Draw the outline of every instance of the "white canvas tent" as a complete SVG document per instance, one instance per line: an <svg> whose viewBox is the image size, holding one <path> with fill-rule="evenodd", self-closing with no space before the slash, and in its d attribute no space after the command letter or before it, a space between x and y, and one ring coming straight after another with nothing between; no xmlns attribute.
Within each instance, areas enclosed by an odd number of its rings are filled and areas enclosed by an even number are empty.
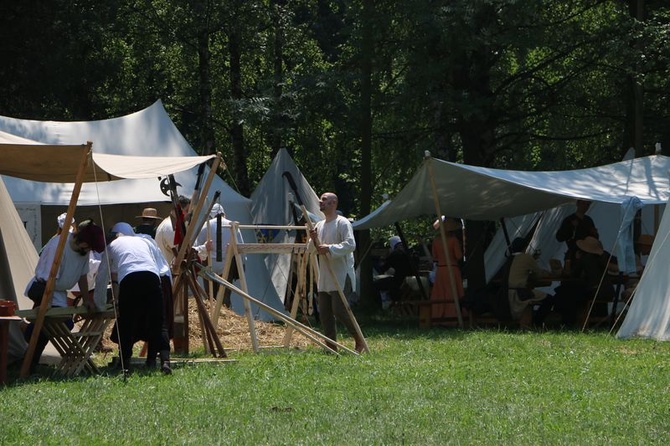
<svg viewBox="0 0 670 446"><path fill-rule="evenodd" d="M354 223L354 230L389 225L404 219L436 215L431 182L431 173L434 180L440 207L444 214L474 220L497 220L501 218L520 216L571 204L579 198L618 205L621 217L620 221L630 222L636 210L645 205L665 203L670 195L670 180L667 173L670 168L670 158L662 156L648 156L592 168L567 171L535 172L493 169L452 163L428 157L409 182L391 202L387 203L362 219ZM629 225L619 225L617 251L613 253L621 260L632 258L632 231ZM627 262L621 269L625 271L632 266Z"/></svg>
<svg viewBox="0 0 670 446"><path fill-rule="evenodd" d="M37 253L12 202L2 179L0 177L0 205L3 210L0 214L0 299L5 299L15 301L20 309L32 308L32 302L22 294L28 281L32 278L38 258ZM23 357L27 345L17 324L10 324L10 335L8 357L13 360Z"/></svg>
<svg viewBox="0 0 670 446"><path fill-rule="evenodd" d="M670 206L666 206L662 219L642 276L634 294L632 301L624 320L616 336L621 339L636 338L645 338L666 341L670 340L670 276L668 272L670 261Z"/></svg>
<svg viewBox="0 0 670 446"><path fill-rule="evenodd" d="M319 198L285 149L280 149L266 172L251 196L251 211L254 223L261 225L294 225L294 210L300 217L301 211L296 208L299 201L284 174L289 173L294 180L297 187L297 191L308 212L312 213L312 221L324 218L319 209ZM265 259L266 265L271 272L272 282L280 298L284 299L290 272L291 254L266 254ZM280 231L267 242L282 243L294 243L296 235L295 231Z"/></svg>
<svg viewBox="0 0 670 446"><path fill-rule="evenodd" d="M191 157L197 154L184 138L169 117L160 100L147 108L125 116L105 120L68 122L27 120L0 116L0 130L20 138L27 139L50 145L44 149L43 159L49 161L67 144L80 144L84 141L92 141L96 160L114 159L113 155L156 157ZM101 182L101 177L91 174L98 182L83 184L78 203L79 206L93 206L117 203L144 203L163 202L168 199L160 190L157 176L140 179L125 179L111 182ZM3 179L15 205L19 207L30 203L40 205L67 205L74 186L51 175L45 182L4 176ZM270 276L260 256L249 256L245 267L248 275L255 278L249 284L249 293L266 304L278 310L283 311L283 305L270 283ZM221 192L220 202L225 208L227 218L244 223L251 223L250 200L237 193L219 177L215 175L210 191L210 198L216 190ZM175 179L181 186L179 193L190 196L195 186L197 166L175 174ZM244 312L243 299L234 293L231 297L232 309L240 314ZM253 315L262 320L273 320L272 316L252 304ZM242 234L248 242L255 240L255 235L251 230ZM205 169L205 177L209 169Z"/></svg>

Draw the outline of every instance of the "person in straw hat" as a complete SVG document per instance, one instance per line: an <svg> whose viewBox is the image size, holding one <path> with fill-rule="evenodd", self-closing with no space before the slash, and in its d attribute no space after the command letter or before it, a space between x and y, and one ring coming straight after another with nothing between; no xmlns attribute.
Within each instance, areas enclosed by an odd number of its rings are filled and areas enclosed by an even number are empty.
<svg viewBox="0 0 670 446"><path fill-rule="evenodd" d="M443 319L456 320L457 314L455 298L462 299L464 292L460 265L463 255L460 242L456 235L462 228L461 220L442 216L433 223L433 228L438 232L432 243L432 254L436 269L435 279L431 294L431 300L448 302L434 303L431 307L431 316L433 320ZM444 250L440 232L440 225L443 225L446 238L446 244L448 252Z"/></svg>
<svg viewBox="0 0 670 446"><path fill-rule="evenodd" d="M141 215L135 218L142 218L141 224L133 228L136 234L146 234L150 236L155 239L156 233L156 229L159 224L163 219L162 217L158 216L158 211L154 208L144 208Z"/></svg>

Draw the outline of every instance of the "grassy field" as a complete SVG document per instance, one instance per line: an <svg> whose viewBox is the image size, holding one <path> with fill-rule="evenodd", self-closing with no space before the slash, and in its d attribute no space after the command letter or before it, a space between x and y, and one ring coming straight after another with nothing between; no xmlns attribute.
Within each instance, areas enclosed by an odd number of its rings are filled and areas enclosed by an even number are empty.
<svg viewBox="0 0 670 446"><path fill-rule="evenodd" d="M316 349L251 352L231 352L232 363L176 363L171 377L139 369L126 379L114 374L64 380L42 377L14 383L2 390L0 444L177 444L286 445L315 444L338 445L430 444L595 445L670 445L670 344L645 341L619 341L605 333L529 332L434 330L363 326L373 353L361 356L325 354Z"/></svg>

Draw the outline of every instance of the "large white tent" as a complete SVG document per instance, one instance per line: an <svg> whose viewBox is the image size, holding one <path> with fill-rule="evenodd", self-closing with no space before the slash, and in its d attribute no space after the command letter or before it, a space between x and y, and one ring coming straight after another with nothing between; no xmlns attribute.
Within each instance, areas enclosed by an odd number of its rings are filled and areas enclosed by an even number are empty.
<svg viewBox="0 0 670 446"><path fill-rule="evenodd" d="M45 144L42 160L50 164L62 150L63 145L92 141L96 162L104 163L114 159L114 155L132 156L150 158L138 161L139 165L151 166L148 161L156 157L184 158L193 157L197 154L176 128L160 100L147 108L125 116L103 120L68 122L27 120L0 116L0 130L14 136ZM83 184L77 206L94 206L118 203L122 204L163 202L169 199L161 191L157 176L107 182L102 167L99 172L91 171L91 176L97 181ZM73 184L55 176L39 180L2 176L11 197L17 208L27 204L40 205L67 205L73 189ZM246 265L247 274L255 279L249 282L249 294L278 310L283 310L283 305L272 286L266 286L271 283L269 273L260 256L249 256ZM221 192L220 201L226 211L227 218L244 223L251 223L250 200L237 193L217 175L210 188L210 198L216 190ZM179 193L190 196L195 186L197 166L173 175L180 185ZM231 297L233 309L241 315L244 311L242 298L234 293ZM262 320L272 320L271 315L252 304L253 315ZM251 230L243 234L247 241L255 241L255 235ZM29 221L24 218L24 224L29 225Z"/></svg>
<svg viewBox="0 0 670 446"><path fill-rule="evenodd" d="M261 225L294 225L294 211L300 216L301 211L297 207L299 200L290 186L286 177L287 173L293 178L299 195L307 211L311 213L314 221L324 218L319 209L319 198L289 154L285 149L280 149L266 172L251 196L252 203L251 208L254 223ZM272 275L272 281L279 296L284 299L290 272L291 255L287 254L269 254L265 256L266 264ZM267 242L284 243L293 243L296 235L295 231L279 231Z"/></svg>
<svg viewBox="0 0 670 446"><path fill-rule="evenodd" d="M579 198L617 205L620 209L619 228L616 236L617 247L614 253L624 264L621 269L627 271L631 266L629 261L632 257L632 230L629 223L636 211L645 205L665 203L670 195L670 158L657 155L627 160L612 164L579 170L534 172L494 169L452 163L428 157L409 182L392 201L386 203L366 217L354 223L354 230L390 225L404 219L435 215L433 181L441 210L444 214L475 220L497 220L501 218L520 216L571 204Z"/></svg>
<svg viewBox="0 0 670 446"><path fill-rule="evenodd" d="M0 177L0 204L3 210L0 214L0 299L5 299L15 301L20 309L32 308L32 301L23 295L24 288L33 275L38 258L37 252L33 245L13 204L2 179ZM17 324L11 324L9 332L10 336L8 356L12 359L22 358L27 345Z"/></svg>
<svg viewBox="0 0 670 446"><path fill-rule="evenodd" d="M623 322L616 336L623 339L632 338L647 338L662 341L670 340L670 274L668 273L670 261L670 205L666 207L642 276L634 294L633 299Z"/></svg>

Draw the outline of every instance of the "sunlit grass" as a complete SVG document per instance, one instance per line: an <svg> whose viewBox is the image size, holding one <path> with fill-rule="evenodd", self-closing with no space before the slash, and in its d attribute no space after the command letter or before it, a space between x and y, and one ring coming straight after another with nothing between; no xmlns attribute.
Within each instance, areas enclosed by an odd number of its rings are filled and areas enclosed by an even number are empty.
<svg viewBox="0 0 670 446"><path fill-rule="evenodd" d="M224 363L175 364L173 376L139 370L125 380L117 374L62 380L47 377L15 383L0 391L2 396L0 444L446 444L622 444L669 444L670 436L670 345L645 341L621 341L602 333L536 333L485 331L387 329L364 327L373 353L359 357L329 355L317 350L230 353L236 361Z"/></svg>

